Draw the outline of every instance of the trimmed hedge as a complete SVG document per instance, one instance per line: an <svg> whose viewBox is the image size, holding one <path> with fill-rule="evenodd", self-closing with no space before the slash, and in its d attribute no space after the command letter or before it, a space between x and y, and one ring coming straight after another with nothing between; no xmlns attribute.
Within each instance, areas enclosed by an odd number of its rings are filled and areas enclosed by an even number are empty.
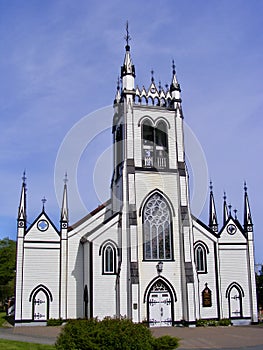
<svg viewBox="0 0 263 350"><path fill-rule="evenodd" d="M56 319L50 318L52 319L48 319L47 322L47 326L59 326L63 324L63 322L62 318Z"/></svg>
<svg viewBox="0 0 263 350"><path fill-rule="evenodd" d="M170 350L174 349L178 346L178 342L177 338L166 336L158 338L154 338L148 328L141 324L136 324L127 319L116 319L106 318L101 321L97 319L79 320L70 320L63 328L56 342L55 346L57 350Z"/></svg>
<svg viewBox="0 0 263 350"><path fill-rule="evenodd" d="M231 325L231 321L228 319L222 319L217 321L215 320L200 319L196 321L196 325L197 327L201 327L212 326L212 327L219 326L229 326Z"/></svg>

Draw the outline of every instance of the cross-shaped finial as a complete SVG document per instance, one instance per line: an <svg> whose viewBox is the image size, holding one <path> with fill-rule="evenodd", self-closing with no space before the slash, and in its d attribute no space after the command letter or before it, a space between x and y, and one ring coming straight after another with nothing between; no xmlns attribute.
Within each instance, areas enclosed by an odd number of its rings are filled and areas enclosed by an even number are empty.
<svg viewBox="0 0 263 350"><path fill-rule="evenodd" d="M24 170L22 178L23 182L24 183L25 183L27 178L26 177L26 173Z"/></svg>
<svg viewBox="0 0 263 350"><path fill-rule="evenodd" d="M154 82L154 70L152 68L151 72L152 78L151 76L151 81Z"/></svg>
<svg viewBox="0 0 263 350"><path fill-rule="evenodd" d="M173 58L172 63L173 74L175 74L175 63Z"/></svg>
<svg viewBox="0 0 263 350"><path fill-rule="evenodd" d="M43 205L43 211L45 207L45 203L47 202L47 199L44 197L46 196L44 196L41 201L42 201Z"/></svg>
<svg viewBox="0 0 263 350"><path fill-rule="evenodd" d="M126 41L126 45L129 46L129 42L131 39L130 35L129 34L129 29L128 20L126 23L126 33L125 37L124 37Z"/></svg>
<svg viewBox="0 0 263 350"><path fill-rule="evenodd" d="M244 191L247 192L247 185L245 180L244 185Z"/></svg>
<svg viewBox="0 0 263 350"><path fill-rule="evenodd" d="M66 185L68 181L68 177L67 172L65 172L64 181L65 186Z"/></svg>

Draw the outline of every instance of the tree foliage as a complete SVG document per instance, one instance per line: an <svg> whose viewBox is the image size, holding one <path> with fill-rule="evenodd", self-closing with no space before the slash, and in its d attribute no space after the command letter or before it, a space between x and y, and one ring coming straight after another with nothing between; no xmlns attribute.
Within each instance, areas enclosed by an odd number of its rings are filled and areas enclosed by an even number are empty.
<svg viewBox="0 0 263 350"><path fill-rule="evenodd" d="M14 293L15 267L16 269L16 242L7 238L3 238L5 239L0 240L0 298L3 299L9 296Z"/></svg>
<svg viewBox="0 0 263 350"><path fill-rule="evenodd" d="M258 307L261 307L262 310L263 306L263 267L260 273L261 274L256 275L256 279L257 295Z"/></svg>

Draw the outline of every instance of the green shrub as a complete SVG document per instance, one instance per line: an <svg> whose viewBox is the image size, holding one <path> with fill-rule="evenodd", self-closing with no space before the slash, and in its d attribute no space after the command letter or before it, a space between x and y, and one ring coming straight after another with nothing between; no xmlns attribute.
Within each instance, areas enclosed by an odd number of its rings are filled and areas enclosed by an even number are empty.
<svg viewBox="0 0 263 350"><path fill-rule="evenodd" d="M178 340L177 338L166 335L155 339L153 343L153 350L169 350L176 349L178 346Z"/></svg>
<svg viewBox="0 0 263 350"><path fill-rule="evenodd" d="M222 319L218 321L214 320L204 319L200 319L196 321L196 325L197 327L216 326L227 326L231 325L231 321L228 319Z"/></svg>
<svg viewBox="0 0 263 350"><path fill-rule="evenodd" d="M168 350L175 349L178 345L178 339L169 336L165 336L158 338L153 337L149 329L142 324L136 324L127 319L116 319L106 318L101 321L96 319L80 320L70 320L63 328L56 342L55 346L57 350Z"/></svg>
<svg viewBox="0 0 263 350"><path fill-rule="evenodd" d="M196 321L196 327L202 327L207 326L207 320L200 319Z"/></svg>
<svg viewBox="0 0 263 350"><path fill-rule="evenodd" d="M106 318L100 322L96 319L82 320L72 320L67 323L59 336L56 343L56 349L61 350L127 350L131 349L144 350L152 350L152 344L153 338L150 331L144 326L140 324L135 324L131 321L127 319L121 319L123 320Z"/></svg>
<svg viewBox="0 0 263 350"><path fill-rule="evenodd" d="M222 319L218 321L218 325L221 326L230 326L231 324L231 320L229 319Z"/></svg>
<svg viewBox="0 0 263 350"><path fill-rule="evenodd" d="M48 320L47 321L47 326L59 326L63 324L63 320L61 318L57 319L52 319L52 318Z"/></svg>

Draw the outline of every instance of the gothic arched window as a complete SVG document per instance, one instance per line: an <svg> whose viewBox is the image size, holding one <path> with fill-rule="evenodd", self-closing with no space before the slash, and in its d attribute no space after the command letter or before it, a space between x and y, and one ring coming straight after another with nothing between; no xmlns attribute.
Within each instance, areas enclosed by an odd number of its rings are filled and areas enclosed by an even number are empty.
<svg viewBox="0 0 263 350"><path fill-rule="evenodd" d="M157 169L167 168L168 164L168 148L167 129L166 122L160 121L155 128L150 121L146 119L142 126L142 150L143 166L149 168L159 168Z"/></svg>
<svg viewBox="0 0 263 350"><path fill-rule="evenodd" d="M172 242L171 221L171 217L170 210L165 200L159 193L154 193L149 199L146 203L144 207L143 214L143 250L144 260L172 260Z"/></svg>
<svg viewBox="0 0 263 350"><path fill-rule="evenodd" d="M102 273L105 274L115 274L116 272L116 248L110 243L106 243L102 249Z"/></svg>
<svg viewBox="0 0 263 350"><path fill-rule="evenodd" d="M198 244L195 248L195 260L196 268L198 273L207 273L207 263L206 250L204 246L200 244Z"/></svg>

